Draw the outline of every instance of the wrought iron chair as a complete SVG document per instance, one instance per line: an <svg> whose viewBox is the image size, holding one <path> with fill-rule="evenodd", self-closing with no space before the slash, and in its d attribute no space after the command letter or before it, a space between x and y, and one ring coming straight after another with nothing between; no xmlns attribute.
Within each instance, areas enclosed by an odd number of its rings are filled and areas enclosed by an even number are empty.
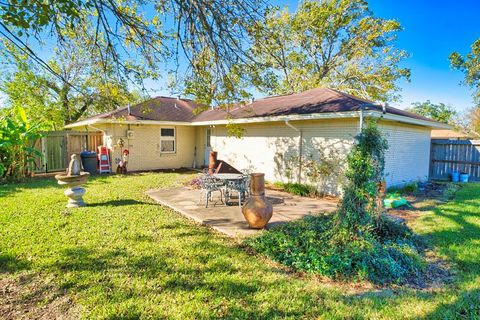
<svg viewBox="0 0 480 320"><path fill-rule="evenodd" d="M209 174L203 174L200 178L201 189L200 202L201 203L203 198L205 198L205 207L208 208L208 204L212 199L212 194L217 190L220 194L220 200L223 204L224 183L223 183ZM216 203L217 202L215 202L214 207Z"/></svg>
<svg viewBox="0 0 480 320"><path fill-rule="evenodd" d="M225 187L225 203L228 203L232 198L232 192L236 192L238 195L238 203L241 208L242 202L243 200L244 202L249 195L249 176L247 175L242 175L242 179L231 180L227 181L227 183Z"/></svg>

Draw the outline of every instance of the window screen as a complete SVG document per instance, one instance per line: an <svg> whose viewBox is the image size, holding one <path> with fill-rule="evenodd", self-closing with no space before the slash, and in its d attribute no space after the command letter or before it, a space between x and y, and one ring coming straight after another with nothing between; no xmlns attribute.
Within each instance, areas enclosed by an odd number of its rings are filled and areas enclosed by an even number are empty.
<svg viewBox="0 0 480 320"><path fill-rule="evenodd" d="M175 147L176 143L175 128L161 128L160 131L160 152L163 153L174 153L176 152Z"/></svg>

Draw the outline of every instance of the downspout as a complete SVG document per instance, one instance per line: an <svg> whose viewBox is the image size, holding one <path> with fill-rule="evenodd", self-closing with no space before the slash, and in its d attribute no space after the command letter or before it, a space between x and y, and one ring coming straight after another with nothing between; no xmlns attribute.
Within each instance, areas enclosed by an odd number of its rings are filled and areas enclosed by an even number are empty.
<svg viewBox="0 0 480 320"><path fill-rule="evenodd" d="M303 138L303 134L301 129L299 129L291 124L289 121L290 120L285 120L285 124L292 129L299 133L299 141L298 146L299 154L298 167L298 171L297 182L300 183L301 183L302 168L302 152L303 142L302 144Z"/></svg>
<svg viewBox="0 0 480 320"><path fill-rule="evenodd" d="M361 133L363 129L364 119L364 105L362 105L360 106L359 123L359 132Z"/></svg>
<svg viewBox="0 0 480 320"><path fill-rule="evenodd" d="M103 146L106 146L105 143L106 132L103 130L93 126L89 124L89 125L86 126L89 127L90 127L94 129L95 130L99 131L103 133Z"/></svg>

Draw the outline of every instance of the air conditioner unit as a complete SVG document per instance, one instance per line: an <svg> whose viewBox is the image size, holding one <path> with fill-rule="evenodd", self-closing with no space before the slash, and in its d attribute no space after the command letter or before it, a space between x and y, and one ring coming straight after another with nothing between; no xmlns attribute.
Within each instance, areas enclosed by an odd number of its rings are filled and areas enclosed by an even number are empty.
<svg viewBox="0 0 480 320"><path fill-rule="evenodd" d="M134 137L134 131L132 130L127 130L127 138L129 139L133 139Z"/></svg>

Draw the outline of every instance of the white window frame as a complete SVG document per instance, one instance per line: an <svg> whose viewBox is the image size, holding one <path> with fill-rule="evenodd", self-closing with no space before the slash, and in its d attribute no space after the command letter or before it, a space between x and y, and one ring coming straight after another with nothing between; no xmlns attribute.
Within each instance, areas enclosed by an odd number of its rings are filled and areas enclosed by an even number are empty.
<svg viewBox="0 0 480 320"><path fill-rule="evenodd" d="M163 154L175 154L176 152L177 147L176 136L176 127L160 127L160 133L159 131L160 137L160 145L159 143L160 149L160 153ZM173 141L174 144L172 145L174 146L173 151L162 151L162 141ZM172 129L174 130L174 134L173 137L169 136L162 136L162 129Z"/></svg>

